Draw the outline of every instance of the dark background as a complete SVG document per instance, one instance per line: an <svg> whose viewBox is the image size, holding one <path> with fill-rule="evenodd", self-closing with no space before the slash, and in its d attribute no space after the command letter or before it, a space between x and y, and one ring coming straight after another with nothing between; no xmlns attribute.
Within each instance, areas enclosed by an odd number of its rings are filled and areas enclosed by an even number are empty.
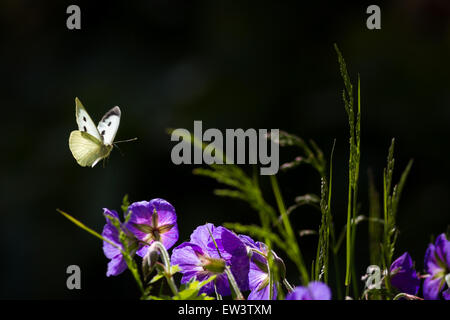
<svg viewBox="0 0 450 320"><path fill-rule="evenodd" d="M119 210L123 195L128 193L132 202L161 197L172 203L177 210L181 241L187 240L194 227L207 221L218 225L226 221L258 223L257 215L243 202L215 197L211 192L217 183L191 174L194 166L172 164L169 154L173 145L165 128L193 128L193 120L202 120L204 128L279 128L316 141L329 158L333 139L337 139L334 166L333 212L338 233L345 223L348 175L348 124L341 97L342 84L333 43L338 43L345 57L354 83L360 73L362 102L362 155L360 188L361 214L367 214L367 169L372 168L379 189L391 138L396 137L396 181L410 158L415 160L400 206L398 224L401 231L395 256L409 250L419 271L423 269L423 256L430 237L446 231L449 221L449 158L448 143L450 112L450 4L447 0L402 0L351 5L346 2L305 4L301 1L113 1L103 3L84 1L31 1L3 0L0 5L0 81L3 137L1 141L0 298L138 298L138 290L128 271L117 277L105 277L107 260L102 253L102 243L63 218L54 209L61 208L101 233L104 223L102 207ZM74 99L78 96L96 123L111 106L119 105L122 110L121 124L116 140L139 137L137 142L120 145L124 156L114 149L106 167L82 168L76 164L68 147L68 134L75 129ZM310 167L301 168L278 176L286 203L291 204L295 196L321 190L318 176ZM317 228L321 218L315 211L303 207L292 215L295 230ZM358 228L357 266L360 275L369 264L366 222ZM367 4L380 4L382 12L382 29L373 31L365 27ZM66 267L72 264L80 265L82 273L82 289L71 291L66 288ZM82 30L66 29L66 7L71 4L81 5ZM309 266L316 249L316 237L301 238L301 246ZM299 283L295 268L288 263L288 278L294 285ZM281 151L281 163L291 160L296 153ZM267 189L266 200L274 204L272 193Z"/></svg>

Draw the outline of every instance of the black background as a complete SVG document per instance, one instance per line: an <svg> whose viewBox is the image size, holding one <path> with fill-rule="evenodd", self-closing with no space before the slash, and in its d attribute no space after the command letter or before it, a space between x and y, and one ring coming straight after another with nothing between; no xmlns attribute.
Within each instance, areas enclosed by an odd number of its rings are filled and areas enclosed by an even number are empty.
<svg viewBox="0 0 450 320"><path fill-rule="evenodd" d="M54 210L60 207L101 233L104 222L102 207L119 210L123 195L128 193L132 202L160 197L172 203L177 210L181 241L187 240L194 227L207 221L218 225L226 221L257 223L257 215L243 202L215 197L211 190L218 184L205 178L192 175L193 166L171 164L170 153L173 144L166 132L167 128L193 128L193 120L202 120L204 128L279 128L307 139L313 138L329 157L333 140L337 138L334 166L333 212L338 232L343 227L346 217L348 150L348 125L341 97L342 83L333 44L337 42L344 55L354 83L360 73L362 102L362 149L360 190L361 214L367 213L367 169L372 168L379 188L391 138L396 137L396 180L411 157L414 163L401 203L398 220L400 235L395 256L410 251L419 271L423 269L423 256L430 237L446 231L449 223L449 159L448 142L450 111L450 3L444 0L402 0L379 2L382 12L382 30L370 31L365 26L367 4L351 5L346 2L315 2L307 5L300 1L111 1L102 3L85 1L21 1L7 0L0 3L0 82L2 114L0 220L1 259L0 270L0 298L138 298L138 291L129 273L110 278L105 277L107 260L101 251L101 242L74 226ZM139 138L137 142L120 145L124 156L114 150L106 167L82 168L77 165L68 148L68 134L75 129L74 99L77 95L96 122L114 104L122 108L121 125L116 139ZM318 176L307 166L286 174L280 172L279 179L286 203L290 204L297 195L321 190ZM304 208L295 212L292 219L296 230L317 228L321 218L315 211ZM367 223L358 228L357 269L361 275L369 263L367 247ZM78 264L82 271L82 290L69 291L66 287L66 266ZM68 30L66 9L71 3L81 6L82 30ZM309 264L315 253L316 237L301 238L301 247ZM299 283L295 268L288 263L288 278L294 285ZM296 152L281 150L281 163L291 160ZM265 188L266 200L275 204L269 188Z"/></svg>

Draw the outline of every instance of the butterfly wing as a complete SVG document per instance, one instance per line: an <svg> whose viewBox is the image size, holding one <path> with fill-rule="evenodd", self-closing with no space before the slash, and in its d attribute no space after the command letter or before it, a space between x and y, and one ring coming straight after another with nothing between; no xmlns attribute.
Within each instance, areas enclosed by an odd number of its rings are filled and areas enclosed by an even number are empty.
<svg viewBox="0 0 450 320"><path fill-rule="evenodd" d="M93 121L92 120L84 107L81 102L78 98L75 99L76 105L76 121L78 125L79 131L86 132L100 141L104 141L103 140Z"/></svg>
<svg viewBox="0 0 450 320"><path fill-rule="evenodd" d="M88 133L76 130L78 131L72 131L69 138L69 147L74 157L79 165L84 167L87 166L93 167L102 159L108 156L111 152L112 146L104 146L102 142Z"/></svg>
<svg viewBox="0 0 450 320"><path fill-rule="evenodd" d="M112 145L118 129L120 122L121 112L120 107L116 106L108 111L103 117L99 123L97 129L101 136L102 136L102 140L105 145Z"/></svg>

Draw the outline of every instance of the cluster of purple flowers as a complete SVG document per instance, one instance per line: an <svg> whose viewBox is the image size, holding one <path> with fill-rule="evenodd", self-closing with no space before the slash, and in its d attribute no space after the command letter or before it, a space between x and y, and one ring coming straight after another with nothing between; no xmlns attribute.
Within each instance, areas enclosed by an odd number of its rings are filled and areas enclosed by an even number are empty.
<svg viewBox="0 0 450 320"><path fill-rule="evenodd" d="M197 227L191 235L189 241L185 242L173 249L171 259L171 264L179 266L182 276L181 283L186 283L195 277L199 281L206 280L212 276L216 277L214 282L210 282L201 288L200 292L212 295L216 293L228 297L231 293L229 280L226 269L230 270L241 292L249 290L248 300L266 300L270 297L268 253L267 246L244 235L237 235L223 226L216 227L210 223ZM136 246L136 255L144 257L153 242L159 241L169 250L178 240L178 232L177 219L174 207L164 199L154 199L150 201L135 202L128 207L129 216L126 222L121 223L120 227L129 242ZM107 276L115 276L126 270L127 266L121 251L123 247L119 237L119 231L109 218L120 220L116 211L104 208L104 213L107 222L103 230L102 236L112 243L104 241L103 249L106 256L109 260L107 272ZM307 287L298 287L286 297L290 300L331 300L331 291L324 283L314 282ZM284 268L284 262L272 251L275 262ZM277 297L276 284L273 284L273 300Z"/></svg>
<svg viewBox="0 0 450 320"><path fill-rule="evenodd" d="M216 293L225 296L231 295L230 284L226 269L230 271L241 291L250 291L247 299L252 300L269 300L271 290L273 299L277 298L277 283L273 283L270 289L268 249L264 243L256 242L249 236L236 234L222 226L217 227L209 223L196 228L188 240L173 249L171 259L173 265L178 265L183 275L180 283L186 283L195 278L200 281L206 280L212 276L216 277L214 282L210 282L203 286L200 292L212 295ZM125 222L120 222L118 212L104 208L106 220L102 236L109 241L104 241L103 250L106 257L110 259L107 270L107 276L115 276L126 270L127 265L122 254L123 242L118 238L122 230L128 245L134 248L133 253L141 257L145 257L151 245L156 241L160 242L169 250L178 240L179 235L175 210L171 204L161 198L148 201L135 202L128 207L129 215ZM418 276L411 257L407 251L393 262L389 271L391 285L403 293L416 296L420 292L421 282L420 278L424 278L422 289L423 297L428 300L444 299L450 301L450 242L444 234L440 234L434 244L429 244L425 254L425 275ZM286 300L331 300L331 291L326 284L319 282L312 282L305 286L299 286L287 295ZM284 270L284 262L272 251L272 255L276 264ZM111 219L119 221L120 225L119 230Z"/></svg>
<svg viewBox="0 0 450 320"><path fill-rule="evenodd" d="M424 264L426 273L422 288L423 297L428 300L435 300L440 299L441 295L443 299L450 300L450 241L446 238L445 234L440 234L436 239L434 244L429 244L425 254ZM404 293L415 295L419 293L421 281L417 273L414 268L413 262L409 254L406 252L395 260L390 267L390 278L392 286Z"/></svg>

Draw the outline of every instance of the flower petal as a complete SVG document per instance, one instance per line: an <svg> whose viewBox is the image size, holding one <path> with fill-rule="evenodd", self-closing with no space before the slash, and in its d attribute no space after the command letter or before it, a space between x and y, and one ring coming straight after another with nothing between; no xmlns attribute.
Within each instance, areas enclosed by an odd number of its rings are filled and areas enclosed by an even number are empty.
<svg viewBox="0 0 450 320"><path fill-rule="evenodd" d="M229 282L227 277L225 273L221 274L218 274L215 281L217 290L218 293L223 296L230 296L231 294L231 292ZM212 292L208 292L210 293L214 292L213 290Z"/></svg>
<svg viewBox="0 0 450 320"><path fill-rule="evenodd" d="M163 199L158 198L156 199L152 199L149 203L149 207L151 208L151 212L153 215L153 209L156 209L158 216L158 225L176 224L177 222L177 218L176 213L174 208L170 203Z"/></svg>
<svg viewBox="0 0 450 320"><path fill-rule="evenodd" d="M450 242L446 237L444 233L441 233L437 238L435 242L435 247L437 256L438 256L442 263L444 263L449 270L450 270Z"/></svg>
<svg viewBox="0 0 450 320"><path fill-rule="evenodd" d="M437 259L436 258L436 250L434 245L433 244L429 244L425 254L425 269L428 273L433 275L434 274L441 271L442 270L438 263Z"/></svg>
<svg viewBox="0 0 450 320"><path fill-rule="evenodd" d="M240 234L238 236L245 245L251 248L258 249L254 240L250 237L249 236Z"/></svg>
<svg viewBox="0 0 450 320"><path fill-rule="evenodd" d="M443 279L439 277L438 278L434 278L431 276L426 279L425 279L423 287L423 295L426 300L438 300L439 298L439 294L441 290L443 287Z"/></svg>
<svg viewBox="0 0 450 320"><path fill-rule="evenodd" d="M265 286L265 287L261 289L255 288L257 289L252 290L247 298L247 300L269 300L270 293L269 286ZM277 290L276 285L273 285L273 300L276 300L277 294Z"/></svg>
<svg viewBox="0 0 450 320"><path fill-rule="evenodd" d="M142 201L138 202L135 202L131 204L128 208L129 211L131 211L131 214L129 222L133 224L149 224L150 221L151 223L151 216L153 212L153 207L146 201Z"/></svg>
<svg viewBox="0 0 450 320"><path fill-rule="evenodd" d="M122 254L119 254L111 260L108 264L106 276L116 276L120 274L127 269L127 265L124 259L123 258Z"/></svg>
<svg viewBox="0 0 450 320"><path fill-rule="evenodd" d="M187 242L186 242L173 249L171 259L171 264L179 266L183 274L189 273L193 273L191 277L188 279L186 281L193 277L197 273L202 272L203 270L199 256L204 255L204 252L202 248L196 244Z"/></svg>
<svg viewBox="0 0 450 320"><path fill-rule="evenodd" d="M442 293L444 299L446 300L450 300L450 288L446 289L448 290L443 291L443 295Z"/></svg>
<svg viewBox="0 0 450 320"><path fill-rule="evenodd" d="M331 291L329 287L325 284L321 282L315 281L309 283L308 287L296 287L293 292L287 295L286 300L331 300Z"/></svg>
<svg viewBox="0 0 450 320"><path fill-rule="evenodd" d="M229 263L232 273L239 287L243 291L248 290L248 283L249 279L248 277L250 266L250 260L247 254L247 250L245 245L238 237L238 236L229 230L223 227L219 227L216 229L221 231L221 239L224 252L227 252L230 256L229 260L224 256L223 258Z"/></svg>
<svg viewBox="0 0 450 320"><path fill-rule="evenodd" d="M113 258L120 253L120 248L122 248L122 244L120 242L119 237L119 233L116 227L112 223L109 218L106 217L106 224L103 229L102 233L102 237L116 244L119 248L106 241L103 241L103 249L105 256L109 259ZM113 217L118 219L118 215L116 211L104 208L104 215Z"/></svg>
<svg viewBox="0 0 450 320"><path fill-rule="evenodd" d="M212 240L209 232L213 233L215 229L214 225L210 223L207 223L207 224L197 227L193 232L190 237L190 242L196 244L202 248L205 252L208 251L208 247Z"/></svg>
<svg viewBox="0 0 450 320"><path fill-rule="evenodd" d="M390 278L391 284L402 292L414 295L416 295L419 289L420 285L420 281L418 277L416 272L413 267L413 262L408 252L406 252L395 260L391 265L390 270L391 274L392 274Z"/></svg>
<svg viewBox="0 0 450 320"><path fill-rule="evenodd" d="M316 282L311 282L308 286L308 290L311 297L311 300L331 300L331 291L329 287L325 284L321 282L315 281Z"/></svg>
<svg viewBox="0 0 450 320"><path fill-rule="evenodd" d="M105 216L110 216L114 218L119 219L119 217L118 213L114 210L110 210L107 208L103 208L103 212ZM109 222L110 224L110 221L111 220L107 219L107 223Z"/></svg>
<svg viewBox="0 0 450 320"><path fill-rule="evenodd" d="M293 292L289 293L286 297L285 300L311 300L309 299L305 299L308 293L306 288L302 286L298 286L300 287L296 287Z"/></svg>
<svg viewBox="0 0 450 320"><path fill-rule="evenodd" d="M177 224L175 224L170 230L160 235L162 244L164 245L166 249L169 249L178 241L179 233Z"/></svg>
<svg viewBox="0 0 450 320"><path fill-rule="evenodd" d="M268 277L268 274L260 270L258 266L254 263L250 263L250 268L248 276L249 280L249 290L253 290L258 288L262 282L266 281Z"/></svg>

